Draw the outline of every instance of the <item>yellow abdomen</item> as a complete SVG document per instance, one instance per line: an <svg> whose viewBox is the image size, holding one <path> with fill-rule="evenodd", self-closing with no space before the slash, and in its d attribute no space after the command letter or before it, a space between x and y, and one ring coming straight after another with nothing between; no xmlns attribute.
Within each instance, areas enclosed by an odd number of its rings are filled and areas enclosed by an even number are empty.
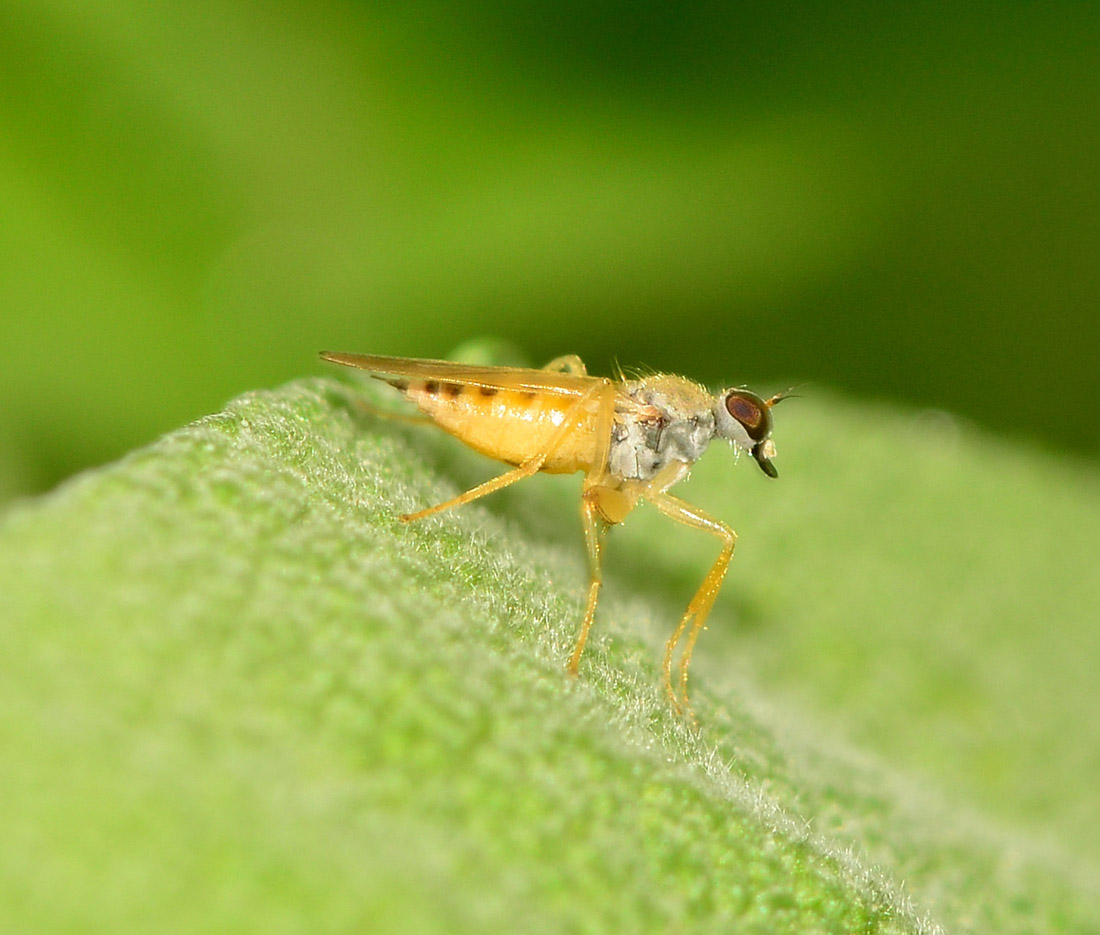
<svg viewBox="0 0 1100 935"><path fill-rule="evenodd" d="M421 383L410 383L405 390L407 397L444 430L485 455L516 466L547 450L556 432L577 402L577 397L548 391L514 390L455 383L429 381ZM540 470L551 473L569 473L590 468L596 452L595 413L586 411L574 416L570 427L546 458Z"/></svg>

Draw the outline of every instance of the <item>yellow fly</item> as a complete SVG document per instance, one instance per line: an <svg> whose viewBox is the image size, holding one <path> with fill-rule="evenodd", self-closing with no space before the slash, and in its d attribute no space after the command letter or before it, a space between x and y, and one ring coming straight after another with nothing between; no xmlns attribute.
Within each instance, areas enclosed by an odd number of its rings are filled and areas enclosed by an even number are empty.
<svg viewBox="0 0 1100 935"><path fill-rule="evenodd" d="M661 374L617 381L590 375L577 355L559 357L541 369L469 365L436 360L324 352L322 359L363 370L401 390L430 420L477 451L511 465L513 469L440 504L400 517L410 522L465 504L541 471L552 473L584 472L581 511L590 572L586 609L568 669L575 675L591 627L601 585L601 555L605 528L621 522L640 501L647 500L670 519L717 536L723 547L667 643L663 660L664 685L676 711L690 713L687 691L688 668L696 640L715 601L733 554L737 534L727 525L669 493L669 488L684 478L714 437L750 452L764 473L774 478L771 408L784 394L765 399L741 388L726 389L715 395L684 377ZM678 694L672 683L673 655L684 640L677 668Z"/></svg>

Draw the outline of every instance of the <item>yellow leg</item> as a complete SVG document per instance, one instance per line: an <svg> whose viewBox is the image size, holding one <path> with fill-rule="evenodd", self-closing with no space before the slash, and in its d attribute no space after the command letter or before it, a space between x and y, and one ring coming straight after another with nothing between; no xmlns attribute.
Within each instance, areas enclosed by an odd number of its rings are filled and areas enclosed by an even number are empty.
<svg viewBox="0 0 1100 935"><path fill-rule="evenodd" d="M577 674L580 661L593 620L602 580L602 547L605 528L597 514L596 503L586 495L582 502L582 519L584 526L584 533L590 576L585 614L582 623L573 654L568 665L568 671L573 675Z"/></svg>
<svg viewBox="0 0 1100 935"><path fill-rule="evenodd" d="M597 441L592 465L585 478L581 507L584 535L590 575L585 612L576 644L567 669L573 675L577 674L580 659L593 621L602 581L602 554L603 538L608 525L620 522L633 507L637 499L627 497L620 489L601 486L606 474L615 411L615 390L607 383L600 401L595 431ZM563 366L577 366L583 374L585 366L578 356L570 355L552 362L547 369L563 361Z"/></svg>
<svg viewBox="0 0 1100 935"><path fill-rule="evenodd" d="M737 537L732 528L665 491L651 496L651 501L661 512L680 523L706 531L720 538L723 543L722 551L701 584L666 647L663 664L663 671L666 690L676 710L687 714L694 720L687 692L688 670L695 644L718 594L732 558ZM678 676L679 699L673 689L671 673L673 655L686 630L688 635L679 659Z"/></svg>
<svg viewBox="0 0 1100 935"><path fill-rule="evenodd" d="M413 522L475 500L537 473L546 456L540 454L512 470L466 491L460 495L431 507L400 516L402 522Z"/></svg>
<svg viewBox="0 0 1100 935"><path fill-rule="evenodd" d="M579 397L549 440L545 448L532 456L516 468L481 484L451 499L422 510L401 516L402 521L411 522L460 506L503 488L538 472L545 460L566 437L573 428L578 416L590 400L597 396L610 386L609 381L601 381Z"/></svg>

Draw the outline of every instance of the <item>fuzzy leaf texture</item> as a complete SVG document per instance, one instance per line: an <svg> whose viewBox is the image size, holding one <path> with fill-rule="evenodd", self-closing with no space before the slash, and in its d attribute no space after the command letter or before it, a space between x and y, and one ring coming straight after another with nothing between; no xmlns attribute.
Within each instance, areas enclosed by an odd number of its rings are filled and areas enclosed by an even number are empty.
<svg viewBox="0 0 1100 935"><path fill-rule="evenodd" d="M0 929L15 932L446 932L1031 933L1100 931L1095 780L1100 762L1096 688L1100 486L1093 471L1001 445L939 416L860 408L824 396L787 403L777 412L778 482L715 449L678 492L739 529L739 549L692 670L698 732L672 714L659 681L661 648L717 546L643 508L608 536L608 582L578 679L564 673L581 614L585 573L577 510L578 478L535 478L460 510L405 527L396 517L489 477L494 467L436 431L380 420L357 407L358 385L316 380L249 395L146 448L8 512L0 525Z"/></svg>

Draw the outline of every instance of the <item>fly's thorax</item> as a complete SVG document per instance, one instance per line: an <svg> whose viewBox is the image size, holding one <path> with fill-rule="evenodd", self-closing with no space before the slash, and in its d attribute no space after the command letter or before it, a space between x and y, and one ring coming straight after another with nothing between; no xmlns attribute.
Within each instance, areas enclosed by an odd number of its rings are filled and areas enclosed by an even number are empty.
<svg viewBox="0 0 1100 935"><path fill-rule="evenodd" d="M608 467L611 474L624 479L650 480L672 461L692 464L703 454L715 433L713 398L700 386L680 377L658 375L624 383L623 390L626 400L617 410L613 426Z"/></svg>

